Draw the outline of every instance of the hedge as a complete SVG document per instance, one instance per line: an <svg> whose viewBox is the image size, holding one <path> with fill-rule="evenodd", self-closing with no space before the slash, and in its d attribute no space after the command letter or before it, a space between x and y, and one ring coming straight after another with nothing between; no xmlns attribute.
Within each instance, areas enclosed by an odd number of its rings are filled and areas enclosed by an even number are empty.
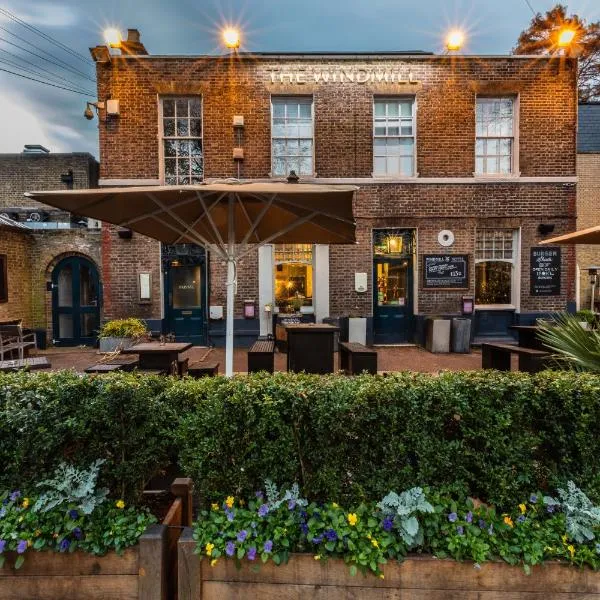
<svg viewBox="0 0 600 600"><path fill-rule="evenodd" d="M0 376L0 409L4 413L0 425L0 488L47 472L63 457L88 463L97 458L108 458L112 488L131 499L151 476L171 460L177 460L183 473L195 479L204 500L230 494L251 495L267 477L283 485L298 481L307 497L325 501L333 499L347 504L378 499L392 489L401 490L417 485L460 488L485 501L512 506L533 489L552 490L571 478L594 498L600 498L600 456L596 448L600 418L600 376L551 371L535 375L481 371L432 374L400 373L389 376L315 376L284 373L233 378L173 379L120 374L89 378L67 373Z"/></svg>

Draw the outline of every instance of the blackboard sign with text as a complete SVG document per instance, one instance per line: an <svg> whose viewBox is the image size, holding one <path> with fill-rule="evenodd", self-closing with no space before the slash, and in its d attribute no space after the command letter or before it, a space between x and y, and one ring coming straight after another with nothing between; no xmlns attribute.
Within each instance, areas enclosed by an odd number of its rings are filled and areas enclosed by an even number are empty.
<svg viewBox="0 0 600 600"><path fill-rule="evenodd" d="M561 273L561 247L545 247L543 248L535 247L531 249L530 274L530 294L533 296L549 296L560 295Z"/></svg>
<svg viewBox="0 0 600 600"><path fill-rule="evenodd" d="M444 288L465 289L469 289L469 282L468 255L461 254L451 255L425 255L424 258L423 278L424 276L423 288Z"/></svg>

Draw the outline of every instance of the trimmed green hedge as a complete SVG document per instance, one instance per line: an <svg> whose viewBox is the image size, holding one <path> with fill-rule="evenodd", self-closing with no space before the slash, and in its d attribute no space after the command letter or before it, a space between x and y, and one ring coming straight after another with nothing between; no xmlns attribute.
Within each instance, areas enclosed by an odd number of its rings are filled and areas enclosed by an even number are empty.
<svg viewBox="0 0 600 600"><path fill-rule="evenodd" d="M600 419L600 376L549 371L538 375L484 371L435 375L414 373L356 377L277 374L234 378L172 379L120 374L90 378L67 373L0 376L0 464L0 487L9 488L25 479L38 480L64 458L87 464L98 457L108 459L109 487L120 496L133 499L152 475L175 457L186 475L193 477L204 498L229 494L250 495L267 476L283 485L298 480L306 496L324 501L334 499L348 504L383 497L390 489L401 490L417 485L457 486L482 499L502 505L512 505L532 489L552 490L569 478L575 481L593 497L600 498L600 455L597 448Z"/></svg>

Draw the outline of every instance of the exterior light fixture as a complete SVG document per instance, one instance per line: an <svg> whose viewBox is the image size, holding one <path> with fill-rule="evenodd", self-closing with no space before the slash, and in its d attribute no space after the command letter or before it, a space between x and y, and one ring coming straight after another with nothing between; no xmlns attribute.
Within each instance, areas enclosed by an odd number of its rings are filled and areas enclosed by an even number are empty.
<svg viewBox="0 0 600 600"><path fill-rule="evenodd" d="M105 109L105 102L86 102L86 108L84 112L84 117L88 120L92 120L94 117L94 111L92 110L92 106L98 115L98 109Z"/></svg>
<svg viewBox="0 0 600 600"><path fill-rule="evenodd" d="M108 28L104 30L104 40L107 45L111 48L120 48L122 41L122 37L120 31L116 28Z"/></svg>
<svg viewBox="0 0 600 600"><path fill-rule="evenodd" d="M562 48L566 48L572 44L574 40L576 35L576 30L569 28L565 28L560 31L558 38L558 46Z"/></svg>
<svg viewBox="0 0 600 600"><path fill-rule="evenodd" d="M456 51L460 50L463 45L465 40L465 36L463 32L459 30L452 30L448 35L446 41L446 46L448 51Z"/></svg>
<svg viewBox="0 0 600 600"><path fill-rule="evenodd" d="M238 30L234 28L226 28L223 32L223 40L226 47L232 49L237 50L240 46L240 34Z"/></svg>

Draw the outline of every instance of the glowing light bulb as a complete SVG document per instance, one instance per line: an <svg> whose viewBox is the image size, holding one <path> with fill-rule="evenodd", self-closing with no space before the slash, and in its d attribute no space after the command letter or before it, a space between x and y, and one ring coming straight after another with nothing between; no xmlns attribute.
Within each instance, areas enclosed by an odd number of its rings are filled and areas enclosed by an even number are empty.
<svg viewBox="0 0 600 600"><path fill-rule="evenodd" d="M559 32L558 43L559 47L566 47L570 45L574 41L576 34L575 30L567 28Z"/></svg>
<svg viewBox="0 0 600 600"><path fill-rule="evenodd" d="M107 28L104 32L104 39L107 45L112 48L116 48L120 47L122 41L122 37L120 31L116 28Z"/></svg>
<svg viewBox="0 0 600 600"><path fill-rule="evenodd" d="M449 51L459 51L463 44L464 44L465 36L463 32L459 30L453 30L448 34L446 42L446 46Z"/></svg>
<svg viewBox="0 0 600 600"><path fill-rule="evenodd" d="M234 28L228 28L223 31L223 39L226 47L230 48L235 49L239 48L240 44L240 34L238 30Z"/></svg>

